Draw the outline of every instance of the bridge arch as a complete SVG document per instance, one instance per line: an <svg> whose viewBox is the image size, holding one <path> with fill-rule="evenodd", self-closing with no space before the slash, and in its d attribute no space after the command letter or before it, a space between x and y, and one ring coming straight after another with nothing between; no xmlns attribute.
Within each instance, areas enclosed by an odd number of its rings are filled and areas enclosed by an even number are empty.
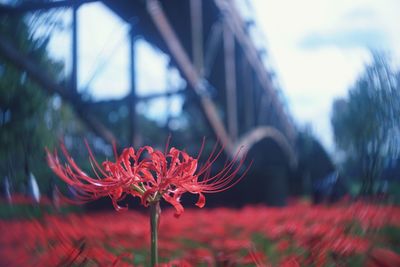
<svg viewBox="0 0 400 267"><path fill-rule="evenodd" d="M280 131L273 127L269 126L262 126L256 128L252 130L246 134L241 138L237 142L234 147L234 151L238 151L238 149L242 149L242 153L246 153L253 147L263 140L266 139L272 139L281 149L287 158L290 167L294 169L297 165L297 156L292 146L284 135Z"/></svg>
<svg viewBox="0 0 400 267"><path fill-rule="evenodd" d="M241 149L241 153L247 153L246 163L252 161L253 163L245 177L237 186L225 193L225 199L229 200L228 204L239 207L245 204L257 204L262 203L274 206L281 206L286 204L290 191L289 185L291 180L295 178L295 174L297 167L297 156L292 145L281 131L271 126L259 126L245 134L232 146L234 151Z"/></svg>

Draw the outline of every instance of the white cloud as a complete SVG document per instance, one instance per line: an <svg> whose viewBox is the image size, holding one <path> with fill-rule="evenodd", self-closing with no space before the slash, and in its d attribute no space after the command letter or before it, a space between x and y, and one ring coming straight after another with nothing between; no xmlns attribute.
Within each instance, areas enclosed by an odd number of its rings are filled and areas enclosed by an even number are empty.
<svg viewBox="0 0 400 267"><path fill-rule="evenodd" d="M342 0L331 1L327 0L305 0L301 1L283 0L253 0L258 25L264 29L268 42L268 48L274 62L291 110L295 118L300 124L311 123L317 135L329 150L333 151L333 143L330 125L330 110L333 99L345 95L370 58L367 46L371 44L369 38L376 36L382 36L382 40L372 40L378 48L391 51L396 60L400 59L400 20L397 13L400 9L400 1L396 0L356 0L352 1ZM303 46L305 38L315 36L319 38L320 42L313 45L312 49Z"/></svg>
<svg viewBox="0 0 400 267"><path fill-rule="evenodd" d="M70 35L68 31L59 31L52 34L49 42L48 49L53 58L60 61L64 63L64 68L65 76L69 75L71 66L71 52L70 54L71 46L71 40ZM71 20L70 14L66 13L62 18L63 24L65 25L69 25Z"/></svg>
<svg viewBox="0 0 400 267"><path fill-rule="evenodd" d="M87 93L98 99L117 98L122 97L128 93L130 88L130 55L129 46L128 25L122 21L103 5L98 3L83 5L78 12L78 84L82 91L88 87ZM167 75L166 67L169 60L167 56L159 52L144 41L139 39L136 48L136 84L138 94L145 94L149 92L156 92L165 91ZM64 61L66 66L66 75L70 75L71 63L71 31L67 30L53 34L49 47L51 53L54 57ZM71 12L69 11L64 14L64 23L68 28L71 23Z"/></svg>
<svg viewBox="0 0 400 267"><path fill-rule="evenodd" d="M162 53L156 50L151 45L144 41L138 41L136 49L137 59L136 63L137 75L137 81L138 93L144 95L149 92L161 92L165 91L167 79L167 66L169 61L169 57Z"/></svg>
<svg viewBox="0 0 400 267"><path fill-rule="evenodd" d="M353 49L346 51L330 46L332 47L324 47L311 51L289 51L285 53L279 51L277 56L281 57L277 64L284 81L286 88L290 93L290 97L295 97L305 95L315 97L320 96L324 96L332 97L342 95L346 92L346 86L353 82L357 74L362 70L363 64L368 58L368 54L366 50L362 49Z"/></svg>
<svg viewBox="0 0 400 267"><path fill-rule="evenodd" d="M90 86L90 91L97 99L110 98L118 98L128 94L130 87L130 54L129 47L130 43L128 33L128 26L102 5L97 3L85 5L79 10L80 22L79 33L80 47L80 79L83 86L92 76L98 72ZM136 89L138 95L145 95L149 93L162 92L166 90L168 75L167 66L169 62L169 57L158 50L142 39L138 39L136 43L135 52ZM164 109L165 103L159 104L164 101L154 101L154 105L160 110Z"/></svg>
<svg viewBox="0 0 400 267"><path fill-rule="evenodd" d="M270 61L275 63L283 89L296 120L301 124L311 122L316 133L326 147L333 150L330 126L330 109L333 98L346 95L347 91L363 68L363 64L370 59L364 40L357 44L357 39L348 45L338 42L337 38L346 38L354 32L364 31L367 39L369 32L381 34L385 42L382 48L392 51L396 61L400 62L400 23L397 12L400 8L400 0L352 0L304 0L300 1L286 0L253 0L258 23L264 31L268 41ZM85 85L97 68L99 72L91 84L91 92L97 98L120 97L129 91L129 54L127 38L127 26L101 4L96 3L84 5L79 12L80 24L79 28L80 56L79 84ZM156 51L144 42L139 42L137 48L137 88L139 95L151 91L163 91L167 82L168 74L165 67L168 63L168 57ZM70 67L70 37L68 31L53 36L50 46L53 55L66 60L66 64ZM319 37L320 43L316 42L312 50L301 45L306 38L313 35ZM65 16L66 21L70 21L70 13ZM99 62L104 68L99 68ZM162 107L165 103L156 106Z"/></svg>
<svg viewBox="0 0 400 267"><path fill-rule="evenodd" d="M90 93L97 98L113 98L120 97L127 94L130 86L129 73L129 54L128 29L126 25L109 10L105 8L102 4L95 3L84 5L78 11L79 26L78 33L79 51L78 55L79 61L79 83L80 87L85 87L89 85Z"/></svg>

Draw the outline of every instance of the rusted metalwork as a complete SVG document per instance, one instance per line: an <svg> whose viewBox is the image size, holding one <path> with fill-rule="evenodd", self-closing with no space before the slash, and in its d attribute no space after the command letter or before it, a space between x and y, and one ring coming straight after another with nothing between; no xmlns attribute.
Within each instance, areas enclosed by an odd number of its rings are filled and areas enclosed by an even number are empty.
<svg viewBox="0 0 400 267"><path fill-rule="evenodd" d="M130 122L129 133L130 131L130 144L135 147L138 145L137 121L136 106L137 102L136 87L136 57L135 48L137 37L134 30L134 25L135 24L131 23L130 27L130 37L129 35L130 43L130 91L128 97L128 103Z"/></svg>
<svg viewBox="0 0 400 267"><path fill-rule="evenodd" d="M77 94L78 86L78 13L77 15L79 6L77 0L73 0L72 11L72 25L71 30L72 40L71 44L72 44L71 51L72 49L72 59L71 78L71 86L72 92L73 94Z"/></svg>
<svg viewBox="0 0 400 267"><path fill-rule="evenodd" d="M224 19L223 37L224 49L224 57L225 65L224 63L225 73L225 79L226 101L226 113L228 129L229 135L234 142L238 136L238 121L237 98L236 87L237 81L236 81L235 50L235 38L228 25L226 24Z"/></svg>
<svg viewBox="0 0 400 267"><path fill-rule="evenodd" d="M204 71L203 75L206 80L209 76L212 70L213 66L218 50L218 44L221 42L222 38L222 25L221 21L216 21L211 28L207 39L205 52L204 67Z"/></svg>
<svg viewBox="0 0 400 267"><path fill-rule="evenodd" d="M177 66L189 86L195 93L195 98L212 131L224 145L228 153L232 155L237 144L247 136L257 135L251 132L259 132L258 128L267 125L280 131L287 139L289 144L293 145L296 131L286 112L276 91L276 87L261 60L260 55L248 34L244 23L235 8L233 1L225 0L212 0L206 1L198 0L180 1L151 0L139 1L117 0L101 0L129 24L135 18L135 33L171 56L171 64ZM136 127L135 122L135 104L139 101L145 101L158 97L168 97L175 94L185 93L185 90L153 94L141 97L136 96L134 83L135 77L134 53L131 49L131 90L129 96L120 100L128 104L130 111L130 143L135 144ZM93 2L97 0L62 0L54 2L38 1L32 4L24 3L16 6L0 5L0 15L7 11L10 14L64 7L76 7L84 3ZM76 89L78 68L76 23L73 27L74 40L73 51L73 71L71 77L71 87ZM85 116L84 107L79 94L72 97L71 91L67 92L62 91L58 93L71 102L78 100L74 107ZM50 84L44 85L46 91L55 92L60 88ZM109 136L100 128L101 135L110 140ZM222 118L226 118L226 127ZM73 16L76 18L76 9Z"/></svg>
<svg viewBox="0 0 400 267"><path fill-rule="evenodd" d="M259 58L257 50L254 45L246 34L245 30L243 25L245 25L242 20L240 16L236 10L232 1L224 0L213 0L216 4L225 14L226 20L233 33L234 33L237 40L243 48L243 50L256 75L260 85L268 92L273 100L274 106L279 112L278 112L280 119L284 124L285 129L288 137L294 143L295 131L294 127L290 124L285 115L283 108L280 104L274 88L271 81L268 76L266 71Z"/></svg>
<svg viewBox="0 0 400 267"><path fill-rule="evenodd" d="M240 62L242 78L242 82L240 90L246 91L243 95L243 100L242 98L244 108L243 113L244 111L244 120L243 124L246 132L253 128L255 126L254 107L254 90L250 90L247 88L254 88L254 81L253 72L252 72L247 59L245 55L242 53L240 58Z"/></svg>
<svg viewBox="0 0 400 267"><path fill-rule="evenodd" d="M276 142L280 146L282 150L286 155L289 162L290 167L295 168L297 165L297 156L292 146L288 141L286 137L282 133L282 132L273 127L269 126L261 126L253 129L249 132L241 137L236 144L235 150L242 148L241 153L245 154L256 144L263 139L270 138Z"/></svg>
<svg viewBox="0 0 400 267"><path fill-rule="evenodd" d="M200 76L204 75L203 74L204 59L203 52L204 50L203 45L203 29L202 24L203 26L202 9L202 0L190 0L191 27L192 45L192 55L193 63L196 69Z"/></svg>
<svg viewBox="0 0 400 267"><path fill-rule="evenodd" d="M204 92L202 81L193 65L190 61L187 55L163 11L159 1L155 0L147 0L147 9L154 23L158 29L170 51L171 55L173 56L186 79L199 98L202 109L206 117L210 123L216 136L217 136L229 153L233 153L232 146L232 142L229 137L222 122L219 117L216 107L212 101Z"/></svg>
<svg viewBox="0 0 400 267"><path fill-rule="evenodd" d="M38 1L26 1L16 5L0 4L0 15L14 15L21 14L29 12L44 11L56 8L62 8L71 7L75 5L81 5L87 3L97 2L101 0L62 0L58 1L42 1L44 2Z"/></svg>

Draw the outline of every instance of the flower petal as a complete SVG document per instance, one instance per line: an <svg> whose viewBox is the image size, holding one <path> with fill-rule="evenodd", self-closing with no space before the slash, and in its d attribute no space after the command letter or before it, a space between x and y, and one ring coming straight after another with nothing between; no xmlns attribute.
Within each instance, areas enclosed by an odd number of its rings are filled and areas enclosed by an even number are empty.
<svg viewBox="0 0 400 267"><path fill-rule="evenodd" d="M197 202L198 203L194 204L200 208L203 208L205 205L205 197L202 193L198 193L199 195L199 197Z"/></svg>
<svg viewBox="0 0 400 267"><path fill-rule="evenodd" d="M174 207L176 211L174 215L176 217L178 217L183 213L184 209L177 197L172 197L167 194L164 194L163 197L167 202L174 206Z"/></svg>

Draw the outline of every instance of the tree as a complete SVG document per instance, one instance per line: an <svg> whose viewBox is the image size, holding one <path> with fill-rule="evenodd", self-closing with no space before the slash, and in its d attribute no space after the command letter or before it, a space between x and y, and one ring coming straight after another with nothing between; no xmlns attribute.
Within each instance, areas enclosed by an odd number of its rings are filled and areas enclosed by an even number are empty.
<svg viewBox="0 0 400 267"><path fill-rule="evenodd" d="M368 195L372 195L385 164L399 155L400 149L400 141L399 137L400 129L400 72L395 72L390 65L387 59L380 54L374 53L372 63L366 67L364 71L354 86L349 92L347 99L337 99L333 104L331 122L333 127L335 139L338 148L344 152L346 161L351 163L362 182L361 193Z"/></svg>
<svg viewBox="0 0 400 267"><path fill-rule="evenodd" d="M26 73L16 68L9 62L0 56L0 178L7 176L12 177L12 182L16 188L23 186L26 182L30 172L34 172L39 181L40 185L49 184L47 180L49 171L44 160L44 146L52 147L52 143L56 142L58 133L65 132L63 128L71 125L64 122L74 120L71 110L63 104L58 96L49 96L35 83L30 79ZM63 79L62 72L63 64L55 61L48 55L47 48L50 32L40 35L36 32L44 28L48 29L48 25L42 25L50 20L40 21L41 14L27 16L12 15L0 17L0 34L5 37L23 53L28 55L37 62L39 68L45 72L50 72L53 77L58 80Z"/></svg>

